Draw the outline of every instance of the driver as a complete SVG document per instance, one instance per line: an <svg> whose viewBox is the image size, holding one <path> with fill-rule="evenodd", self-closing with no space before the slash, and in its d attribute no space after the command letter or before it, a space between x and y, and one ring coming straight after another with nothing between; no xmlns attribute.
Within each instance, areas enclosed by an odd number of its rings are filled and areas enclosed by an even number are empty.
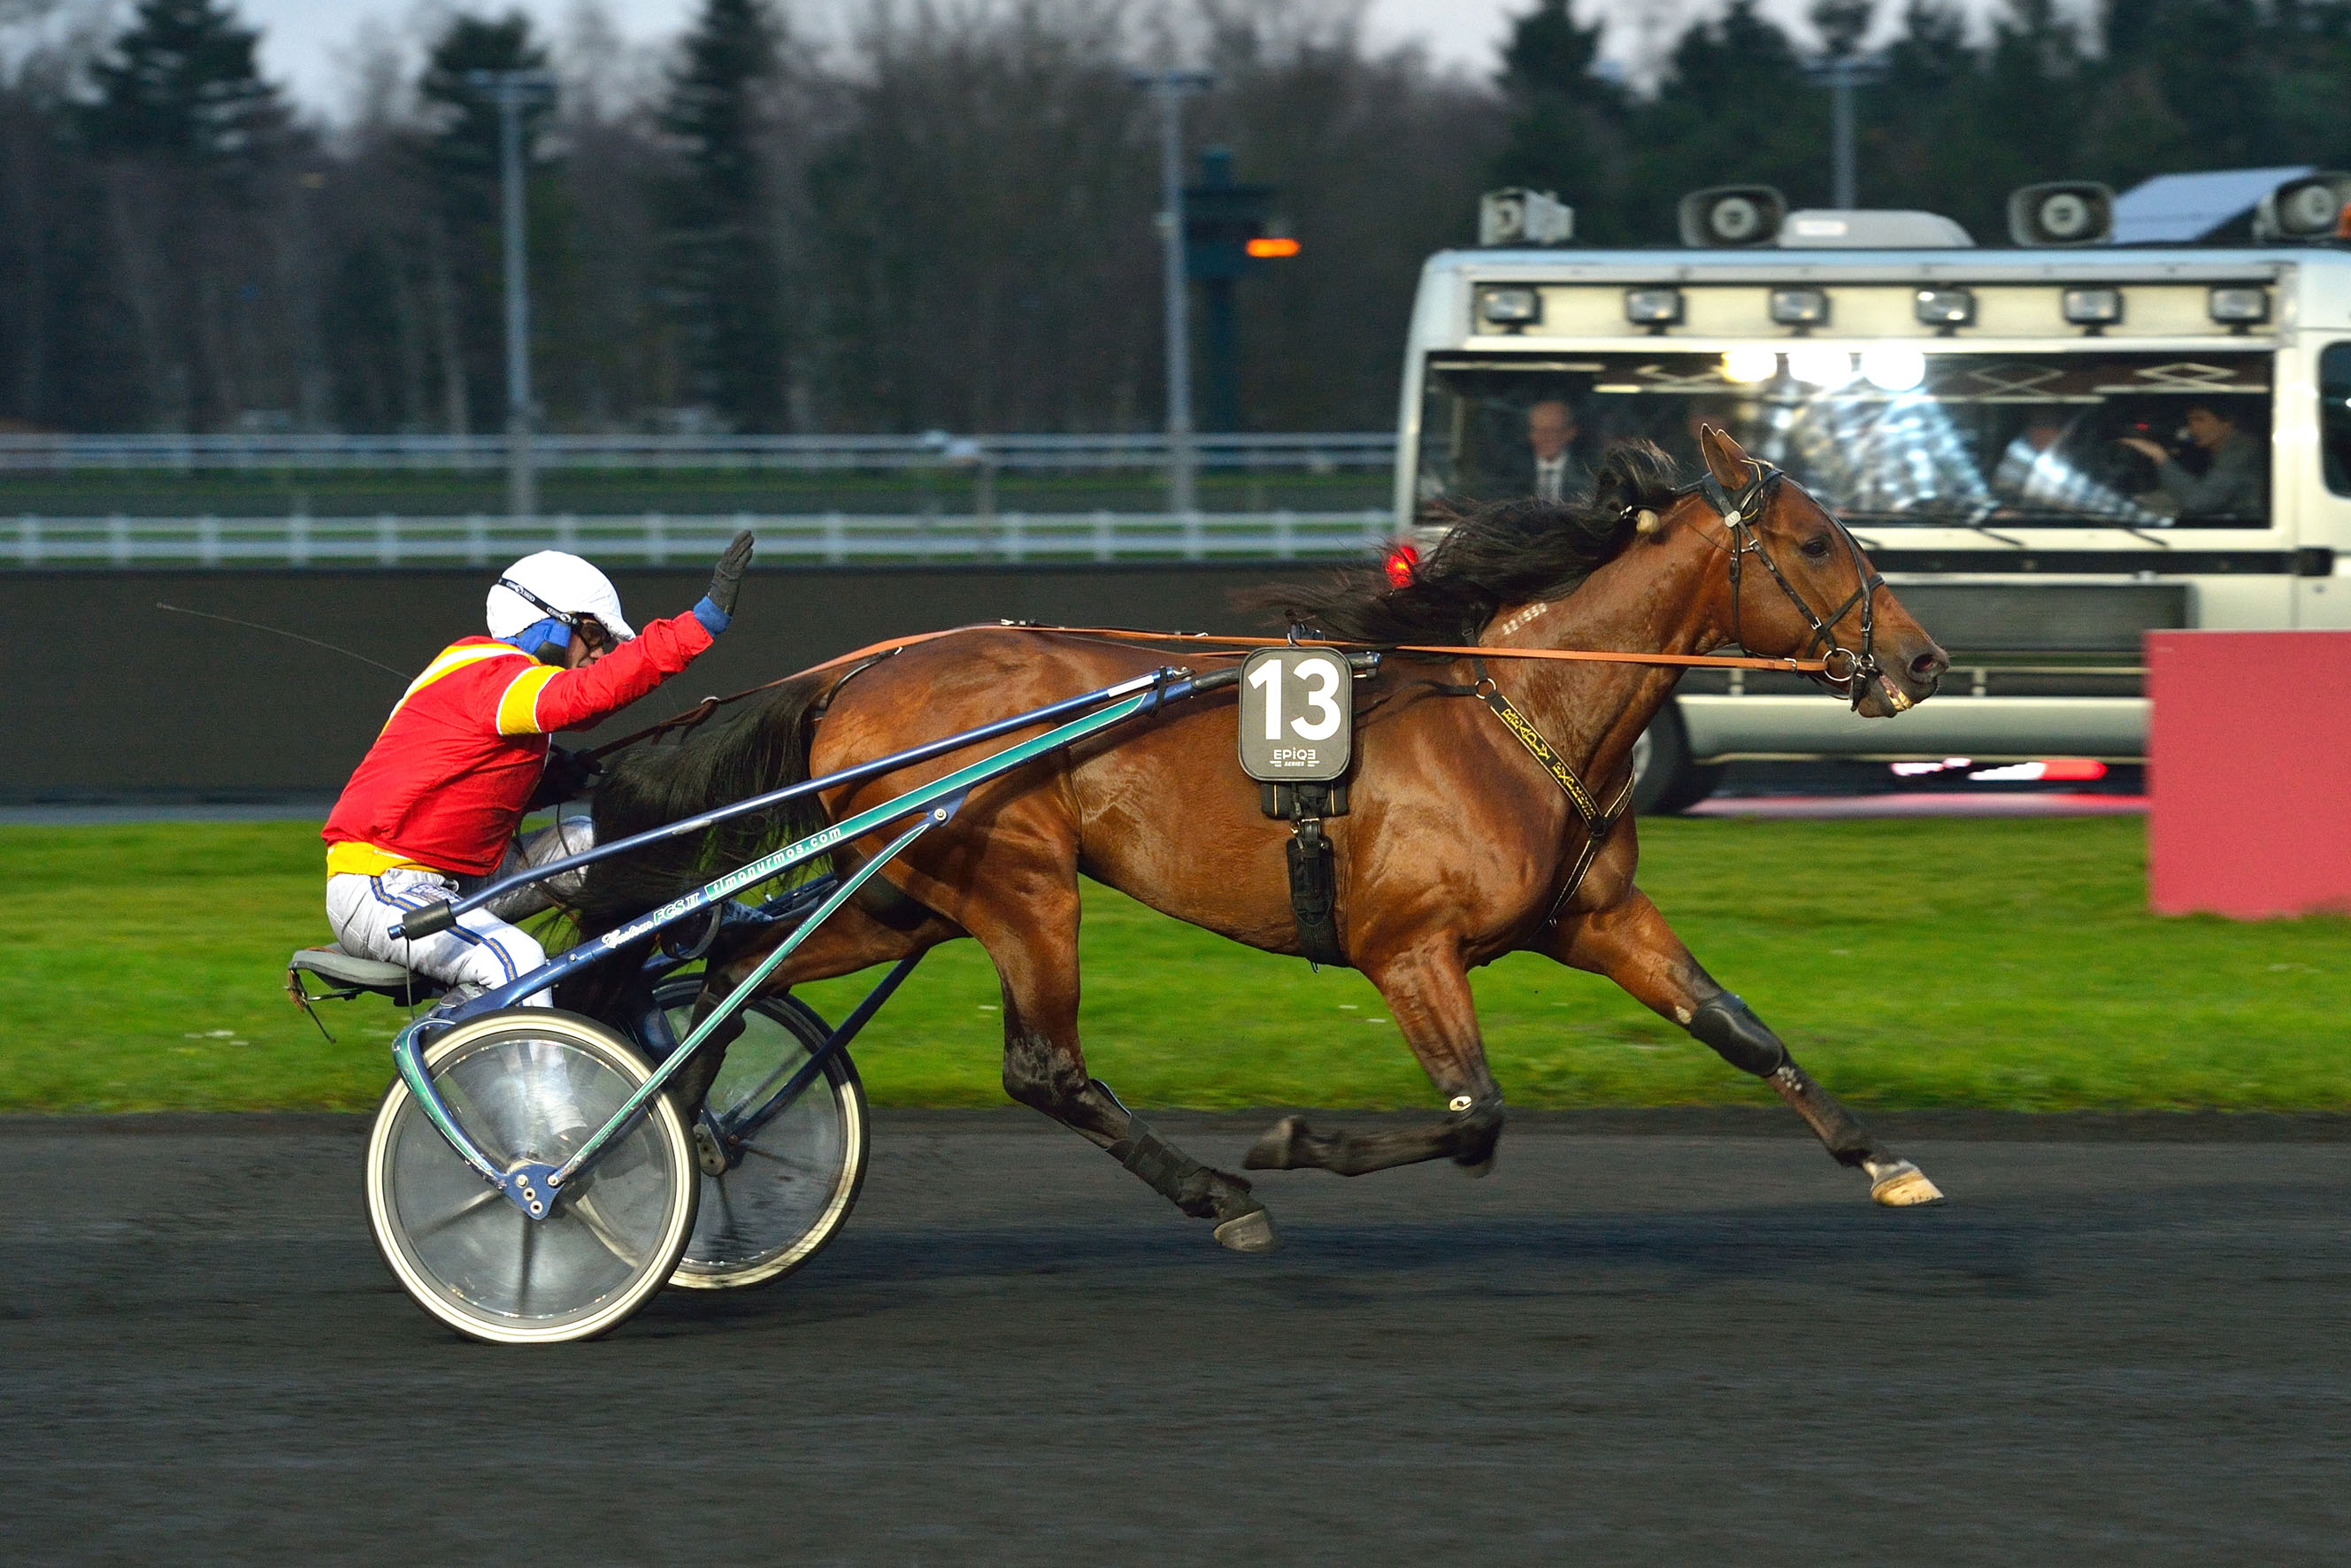
<svg viewBox="0 0 2351 1568"><path fill-rule="evenodd" d="M408 688L340 795L321 835L328 844L327 915L343 948L353 955L391 962L449 983L460 998L502 984L540 965L546 956L537 941L509 923L554 902L537 887L525 888L465 915L450 930L410 942L388 935L409 912L456 896L494 878L591 847L592 825L580 818L515 841L526 812L581 795L599 767L593 759L550 746L552 733L592 725L646 695L705 651L729 622L755 539L743 531L722 554L705 596L687 613L632 631L606 575L579 556L545 550L516 561L488 591L486 637L465 636L439 653ZM545 991L528 1002L553 1005Z"/></svg>

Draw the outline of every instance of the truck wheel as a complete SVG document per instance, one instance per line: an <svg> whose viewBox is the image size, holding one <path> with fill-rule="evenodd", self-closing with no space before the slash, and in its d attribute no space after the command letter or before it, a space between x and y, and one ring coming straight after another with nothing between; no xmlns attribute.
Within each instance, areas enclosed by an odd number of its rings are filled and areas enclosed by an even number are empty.
<svg viewBox="0 0 2351 1568"><path fill-rule="evenodd" d="M1632 810L1640 815L1679 814L1712 794L1728 770L1724 764L1700 764L1691 761L1685 730L1675 705L1669 699L1635 745Z"/></svg>

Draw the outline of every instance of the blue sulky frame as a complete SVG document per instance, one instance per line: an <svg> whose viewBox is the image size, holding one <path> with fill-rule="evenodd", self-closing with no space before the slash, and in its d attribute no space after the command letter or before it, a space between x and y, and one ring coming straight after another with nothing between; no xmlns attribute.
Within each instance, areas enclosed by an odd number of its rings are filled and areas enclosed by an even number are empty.
<svg viewBox="0 0 2351 1568"><path fill-rule="evenodd" d="M463 1158L524 1214L537 1220L550 1213L569 1183L589 1168L713 1032L748 1004L759 985L870 878L926 832L951 820L972 788L1037 758L1200 691L1204 683L1181 667L1164 667L1150 674L690 818L530 869L455 900L416 911L391 933L395 938L432 935L506 892L642 847L702 831L714 824L889 772L1043 723L1051 728L750 862L449 1011L434 1013L402 1029L392 1048L397 1071L430 1121ZM773 923L798 920L795 927L711 1013L668 1051L654 1071L609 1120L561 1165L527 1163L501 1172L466 1134L426 1071L423 1052L432 1037L461 1022L517 1004L640 940L716 905L714 923L729 915ZM722 1146L732 1148L788 1107L909 975L920 956L900 961L787 1082L764 1085L718 1131ZM750 912L724 901L849 841L910 817L917 819L850 876Z"/></svg>

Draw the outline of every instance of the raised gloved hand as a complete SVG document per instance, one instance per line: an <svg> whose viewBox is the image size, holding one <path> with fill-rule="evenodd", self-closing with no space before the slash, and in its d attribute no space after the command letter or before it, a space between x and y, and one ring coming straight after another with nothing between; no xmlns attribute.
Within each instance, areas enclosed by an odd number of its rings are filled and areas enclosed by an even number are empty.
<svg viewBox="0 0 2351 1568"><path fill-rule="evenodd" d="M755 543L753 534L745 529L735 537L718 561L706 596L723 615L732 617L742 576L752 558Z"/></svg>

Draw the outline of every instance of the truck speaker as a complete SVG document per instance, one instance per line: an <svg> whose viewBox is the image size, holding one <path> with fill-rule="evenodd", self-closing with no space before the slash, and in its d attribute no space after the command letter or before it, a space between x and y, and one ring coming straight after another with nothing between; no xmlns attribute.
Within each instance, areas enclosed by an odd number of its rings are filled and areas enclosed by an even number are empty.
<svg viewBox="0 0 2351 1568"><path fill-rule="evenodd" d="M1691 248L1740 248L1773 245L1789 209L1785 198L1778 189L1765 185L1733 185L1701 189L1682 197L1677 209L1681 243Z"/></svg>
<svg viewBox="0 0 2351 1568"><path fill-rule="evenodd" d="M2009 234L2015 246L2031 248L2083 246L2108 243L2113 236L2115 193L2108 186L2095 182L2063 181L2031 184L2015 190L2009 198L2007 214Z"/></svg>
<svg viewBox="0 0 2351 1568"><path fill-rule="evenodd" d="M2260 201L2252 225L2255 240L2269 243L2297 243L2350 237L2345 231L2345 212L2351 204L2351 173L2323 171L2283 183Z"/></svg>

